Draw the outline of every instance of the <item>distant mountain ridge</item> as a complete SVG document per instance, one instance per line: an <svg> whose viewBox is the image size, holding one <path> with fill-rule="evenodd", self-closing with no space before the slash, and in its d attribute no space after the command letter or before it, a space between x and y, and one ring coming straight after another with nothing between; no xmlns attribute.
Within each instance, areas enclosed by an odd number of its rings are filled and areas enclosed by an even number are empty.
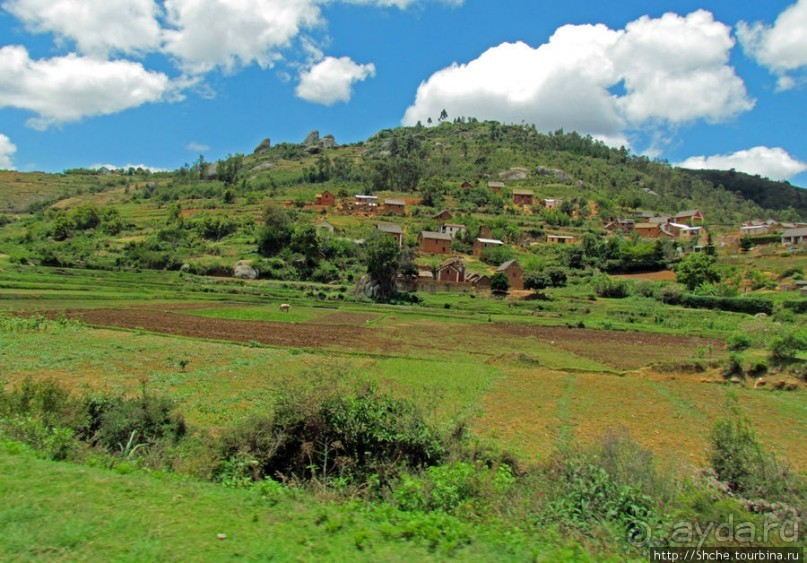
<svg viewBox="0 0 807 563"><path fill-rule="evenodd" d="M732 170L695 170L683 169L688 173L711 182L715 186L719 186L744 198L755 202L762 207L769 209L782 210L793 208L803 217L807 206L807 189L797 187L786 181L776 181L758 176Z"/></svg>

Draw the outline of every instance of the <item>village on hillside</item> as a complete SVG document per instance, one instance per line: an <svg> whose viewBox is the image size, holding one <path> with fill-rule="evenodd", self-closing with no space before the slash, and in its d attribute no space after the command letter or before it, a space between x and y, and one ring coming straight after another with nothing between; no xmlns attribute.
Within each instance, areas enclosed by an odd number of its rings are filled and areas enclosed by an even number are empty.
<svg viewBox="0 0 807 563"><path fill-rule="evenodd" d="M406 277L399 276L398 287L403 291L482 291L491 289L491 277L500 273L507 277L509 290L524 290L524 269L517 259L509 259L496 263L497 250L539 251L542 245L571 245L580 242L580 229L553 229L538 236L523 229L506 242L495 237L490 226L473 221L476 227L471 230L454 208L445 208L425 219L434 229L411 232L406 219L422 212L422 199L414 197L384 197L373 195L357 194L352 197L339 197L327 189L306 205L321 214L315 227L331 234L336 232L332 217L349 215L394 238L401 248L408 234L415 244L417 273ZM807 244L807 223L790 223L771 220L746 222L714 241L707 225L705 214L696 208L671 214L636 209L631 215L598 217L603 239L618 236L645 241L670 241L679 257L689 252L702 252L710 245L716 244L725 252L747 250L751 244L773 245L785 248ZM539 216L545 210L562 210L573 218L580 217L580 209L557 197L537 197L534 190L521 188L508 188L505 182L488 181L485 186L491 193L505 197L508 202L505 213L515 222L521 217ZM459 188L466 191L474 188L472 182L464 181ZM596 203L591 215L597 217Z"/></svg>

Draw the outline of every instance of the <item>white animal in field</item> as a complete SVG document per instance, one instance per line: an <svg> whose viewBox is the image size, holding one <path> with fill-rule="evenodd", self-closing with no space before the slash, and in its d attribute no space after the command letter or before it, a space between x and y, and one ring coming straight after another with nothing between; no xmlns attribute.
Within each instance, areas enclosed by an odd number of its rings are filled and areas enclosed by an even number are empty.
<svg viewBox="0 0 807 563"><path fill-rule="evenodd" d="M281 304L280 307L280 311L286 313L288 313L290 309L290 305L288 304Z"/></svg>

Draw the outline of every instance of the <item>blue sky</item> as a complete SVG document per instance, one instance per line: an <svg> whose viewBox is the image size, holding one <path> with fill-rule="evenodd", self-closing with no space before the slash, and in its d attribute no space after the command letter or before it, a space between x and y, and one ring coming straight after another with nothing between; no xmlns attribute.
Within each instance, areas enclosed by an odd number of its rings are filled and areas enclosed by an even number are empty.
<svg viewBox="0 0 807 563"><path fill-rule="evenodd" d="M462 115L513 123L535 123L540 130L575 129L615 145L628 144L635 152L695 167L734 168L807 186L807 0L675 0L618 2L505 0L0 0L0 168L53 171L96 165L140 165L171 170L204 154L208 161L252 149L266 136L274 142L300 142L312 129L334 134L340 143L362 140L381 129L435 118L444 107L451 118Z"/></svg>

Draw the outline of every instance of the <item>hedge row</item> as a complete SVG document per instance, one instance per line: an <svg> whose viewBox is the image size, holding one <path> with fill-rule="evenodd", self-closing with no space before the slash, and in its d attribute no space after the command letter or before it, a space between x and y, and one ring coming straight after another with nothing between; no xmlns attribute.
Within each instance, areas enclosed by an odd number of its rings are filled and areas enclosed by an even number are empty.
<svg viewBox="0 0 807 563"><path fill-rule="evenodd" d="M783 303L783 308L791 310L795 313L807 313L807 300L800 300L798 301L788 301Z"/></svg>
<svg viewBox="0 0 807 563"><path fill-rule="evenodd" d="M770 301L758 298L749 298L709 296L684 293L679 295L672 294L665 296L665 302L691 308L712 309L750 314L764 313L769 315L773 313L774 304Z"/></svg>

